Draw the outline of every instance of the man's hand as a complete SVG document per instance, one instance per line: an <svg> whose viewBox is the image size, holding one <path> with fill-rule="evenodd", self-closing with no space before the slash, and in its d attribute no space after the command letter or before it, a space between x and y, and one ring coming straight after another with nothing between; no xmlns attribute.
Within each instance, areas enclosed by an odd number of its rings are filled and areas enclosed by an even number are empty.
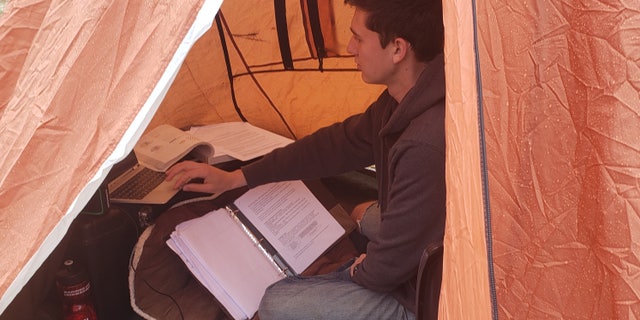
<svg viewBox="0 0 640 320"><path fill-rule="evenodd" d="M226 191L247 185L246 180L241 170L236 170L232 172L228 172L206 164L189 161L184 161L174 165L166 171L167 176L166 180L174 182L173 186L176 190L181 188L185 191L188 191L220 194ZM190 183L191 179L203 178L203 183Z"/></svg>
<svg viewBox="0 0 640 320"><path fill-rule="evenodd" d="M366 253L363 253L357 258L351 266L350 269L350 274L352 278L355 275L356 271L356 267L363 261L366 256Z"/></svg>

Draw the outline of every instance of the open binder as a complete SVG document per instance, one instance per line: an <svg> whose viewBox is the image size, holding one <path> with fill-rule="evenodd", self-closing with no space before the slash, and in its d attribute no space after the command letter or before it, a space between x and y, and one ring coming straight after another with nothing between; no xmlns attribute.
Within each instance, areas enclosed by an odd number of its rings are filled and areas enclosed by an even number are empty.
<svg viewBox="0 0 640 320"><path fill-rule="evenodd" d="M226 207L208 213L201 217L186 221L178 225L167 242L170 248L178 254L193 274L215 297L234 319L249 319L255 314L264 291L271 284L287 276L301 273L323 253L347 232L301 181L288 181L264 185L251 189Z"/></svg>

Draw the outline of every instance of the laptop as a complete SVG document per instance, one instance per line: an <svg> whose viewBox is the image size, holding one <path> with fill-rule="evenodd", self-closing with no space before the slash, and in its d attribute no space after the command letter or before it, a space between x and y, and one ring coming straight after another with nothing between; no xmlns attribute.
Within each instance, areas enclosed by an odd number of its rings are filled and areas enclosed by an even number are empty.
<svg viewBox="0 0 640 320"><path fill-rule="evenodd" d="M109 180L108 187L110 202L115 203L154 204L165 204L181 190L173 188L173 183L167 181L165 172L171 165L183 160L190 160L206 162L213 156L214 150L211 144L175 127L166 124L159 126L142 136L136 144L132 153L120 164L117 170L115 165L113 171L117 172L117 177Z"/></svg>
<svg viewBox="0 0 640 320"><path fill-rule="evenodd" d="M173 188L173 183L165 180L166 176L164 172L153 171L137 162L108 183L109 198L112 203L152 204L165 204L181 190Z"/></svg>

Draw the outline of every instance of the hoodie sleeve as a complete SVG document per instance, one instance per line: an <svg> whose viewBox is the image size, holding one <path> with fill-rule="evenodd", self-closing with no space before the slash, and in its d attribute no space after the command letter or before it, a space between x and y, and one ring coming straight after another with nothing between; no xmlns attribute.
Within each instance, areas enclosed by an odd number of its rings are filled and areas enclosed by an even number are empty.
<svg viewBox="0 0 640 320"><path fill-rule="evenodd" d="M266 155L261 159L241 168L250 187L272 182L301 179L311 179L325 177L363 168L373 163L372 138L376 136L373 132L372 119L370 108L365 113L352 116L342 122L320 129L314 133L282 148L277 149Z"/></svg>

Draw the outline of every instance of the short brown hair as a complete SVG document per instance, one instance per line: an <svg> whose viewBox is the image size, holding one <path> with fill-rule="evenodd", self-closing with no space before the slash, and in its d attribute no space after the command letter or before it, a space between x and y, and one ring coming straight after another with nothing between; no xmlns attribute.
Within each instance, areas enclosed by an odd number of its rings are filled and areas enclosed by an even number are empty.
<svg viewBox="0 0 640 320"><path fill-rule="evenodd" d="M346 3L362 10L369 14L366 24L367 28L379 34L382 48L387 46L393 39L399 37L404 39L411 44L418 60L425 62L429 61L442 52L444 43L444 32L442 6L441 0L345 0Z"/></svg>

